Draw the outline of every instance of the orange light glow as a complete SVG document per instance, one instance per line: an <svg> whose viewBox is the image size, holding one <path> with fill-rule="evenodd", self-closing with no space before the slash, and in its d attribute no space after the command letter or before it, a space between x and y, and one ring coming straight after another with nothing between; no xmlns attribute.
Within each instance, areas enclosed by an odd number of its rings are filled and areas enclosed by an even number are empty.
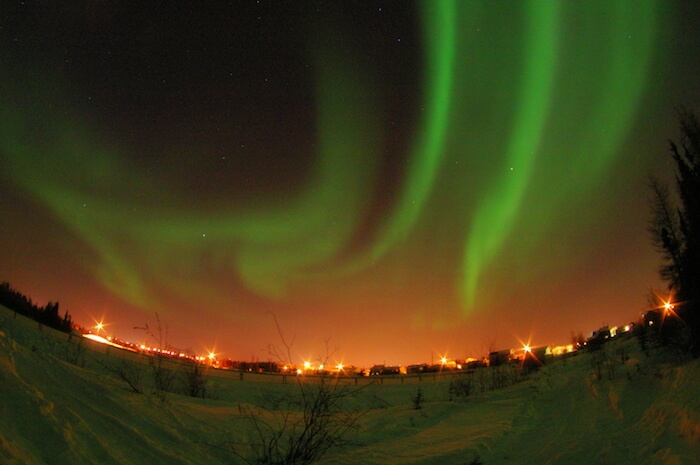
<svg viewBox="0 0 700 465"><path fill-rule="evenodd" d="M514 336L522 348L522 358L523 360L528 357L528 353L534 356L533 350L532 341L533 336L531 332L527 339L524 340L517 336Z"/></svg>
<svg viewBox="0 0 700 465"><path fill-rule="evenodd" d="M664 317L671 315L678 316L675 312L675 308L677 304L674 300L674 295L672 291L667 298L664 298L658 294L654 293L656 297L661 304L655 308L658 310L662 310Z"/></svg>
<svg viewBox="0 0 700 465"><path fill-rule="evenodd" d="M672 311L675 307L674 306L670 301L666 301L665 303L664 301L664 309L666 313L668 313Z"/></svg>

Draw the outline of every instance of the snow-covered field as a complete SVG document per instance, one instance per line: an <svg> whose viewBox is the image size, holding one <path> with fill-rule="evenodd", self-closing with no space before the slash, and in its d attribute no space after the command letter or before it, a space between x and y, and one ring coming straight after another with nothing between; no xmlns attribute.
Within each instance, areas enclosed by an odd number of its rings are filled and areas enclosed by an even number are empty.
<svg viewBox="0 0 700 465"><path fill-rule="evenodd" d="M681 364L660 349L644 355L634 339L615 341L607 345L599 379L592 354L581 354L551 363L524 381L506 388L459 398L450 393L451 374L424 378L396 377L366 386L350 398L344 407L362 412L359 429L346 437L354 444L342 449L331 449L321 463L366 464L422 463L447 464L700 464L700 359ZM256 375L210 370L207 374L207 398L197 398L171 393L163 401L152 394L146 358L79 338L57 333L0 307L0 464L218 464L254 461L249 444L254 438L253 411L269 422L276 418L274 410L259 408L284 393L293 395L300 389L293 377ZM117 376L116 367L141 359L144 393L139 395ZM492 374L486 368L471 375L474 386L486 385ZM422 396L419 410L415 401L419 388ZM358 388L369 382L361 378ZM354 379L347 380L354 390Z"/></svg>

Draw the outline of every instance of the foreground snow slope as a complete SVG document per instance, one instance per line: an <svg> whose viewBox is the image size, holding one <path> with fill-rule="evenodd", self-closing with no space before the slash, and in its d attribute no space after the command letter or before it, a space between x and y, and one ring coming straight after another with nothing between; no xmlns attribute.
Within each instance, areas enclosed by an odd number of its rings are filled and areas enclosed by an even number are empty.
<svg viewBox="0 0 700 465"><path fill-rule="evenodd" d="M606 360L598 379L592 354L583 354L549 364L521 384L475 396L452 399L449 390L450 376L426 377L420 382L410 378L385 379L384 384L368 385L350 400L348 407L365 411L360 428L351 438L356 445L327 454L324 463L371 464L415 463L454 464L700 464L700 360L678 365L660 351L647 355L640 352L634 339L611 344L605 348ZM270 416L258 407L267 399L298 389L294 379L246 374L243 382L237 373L209 371L206 400L170 394L164 403L151 393L145 380L145 394L137 394L113 373L121 359L143 360L138 356L101 346L53 332L0 307L0 464L218 464L243 462L230 449L247 456L252 435L250 412ZM423 398L420 411L413 406L419 387Z"/></svg>

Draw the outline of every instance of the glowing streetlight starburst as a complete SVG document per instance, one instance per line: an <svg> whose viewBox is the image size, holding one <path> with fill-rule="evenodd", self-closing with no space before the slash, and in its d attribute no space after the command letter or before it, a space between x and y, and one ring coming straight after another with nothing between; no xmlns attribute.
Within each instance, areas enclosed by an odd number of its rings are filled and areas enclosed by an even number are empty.
<svg viewBox="0 0 700 465"><path fill-rule="evenodd" d="M661 304L654 308L661 313L661 318L662 324L665 319L670 316L674 317L679 318L679 317L675 310L679 303L674 301L674 296L672 291L668 296L668 298L663 298L658 294L654 293L656 297Z"/></svg>

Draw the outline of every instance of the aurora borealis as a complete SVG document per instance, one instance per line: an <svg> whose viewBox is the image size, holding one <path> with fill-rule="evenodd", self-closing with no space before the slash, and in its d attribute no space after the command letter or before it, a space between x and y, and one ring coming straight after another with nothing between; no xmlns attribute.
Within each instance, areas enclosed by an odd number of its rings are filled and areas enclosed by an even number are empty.
<svg viewBox="0 0 700 465"><path fill-rule="evenodd" d="M30 5L14 2L2 12L0 133L2 224L0 276L38 300L57 300L81 323L104 318L121 338L135 339L132 328L158 313L171 327L173 344L198 350L214 347L225 357L266 359L265 345L277 337L270 313L274 312L286 332L295 335L299 358L315 357L328 337L350 363L411 363L441 352L457 357L482 354L486 345L510 347L518 337L551 344L567 342L569 333L632 320L644 308L647 289L661 286L656 274L658 262L646 232L646 174L653 172L667 178L666 139L676 136L674 105L698 109L700 97L696 63L698 34L691 18L698 9L681 2L368 2L244 2L156 6L84 2L80 6Z"/></svg>

